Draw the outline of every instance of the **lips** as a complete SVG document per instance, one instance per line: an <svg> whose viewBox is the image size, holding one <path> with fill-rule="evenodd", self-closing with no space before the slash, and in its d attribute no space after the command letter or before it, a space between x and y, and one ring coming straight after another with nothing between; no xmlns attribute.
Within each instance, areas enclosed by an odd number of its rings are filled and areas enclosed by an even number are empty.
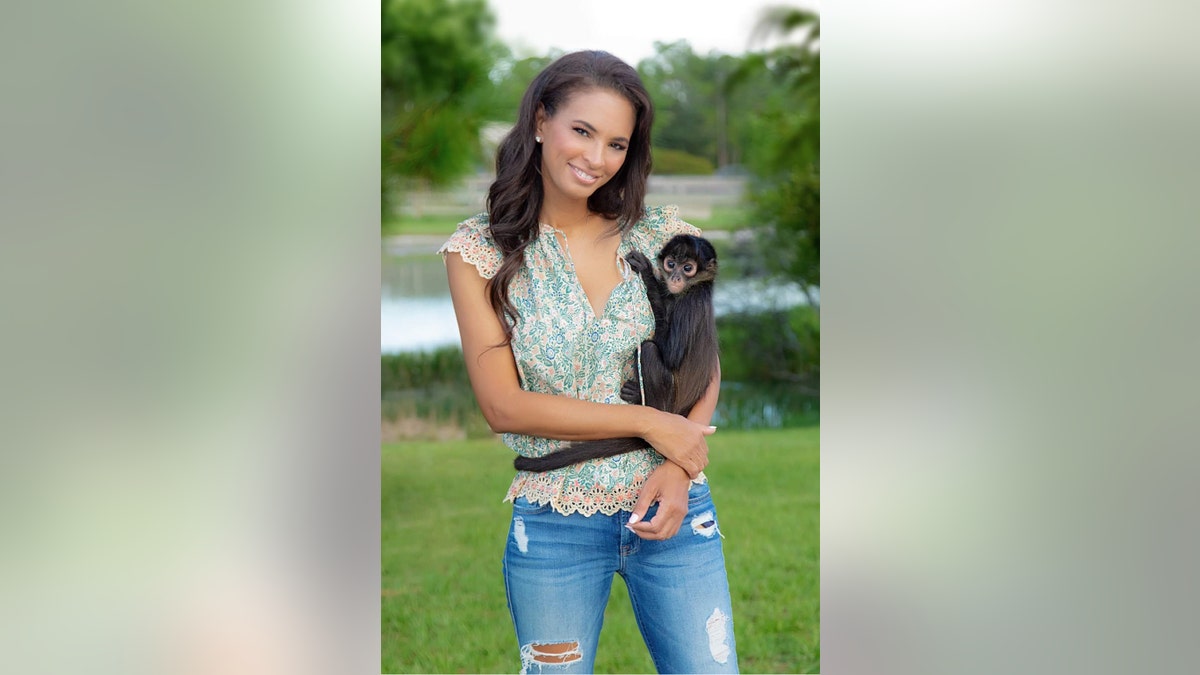
<svg viewBox="0 0 1200 675"><path fill-rule="evenodd" d="M595 183L598 179L598 177L587 173L581 170L573 165L569 165L577 177L583 182L589 184Z"/></svg>

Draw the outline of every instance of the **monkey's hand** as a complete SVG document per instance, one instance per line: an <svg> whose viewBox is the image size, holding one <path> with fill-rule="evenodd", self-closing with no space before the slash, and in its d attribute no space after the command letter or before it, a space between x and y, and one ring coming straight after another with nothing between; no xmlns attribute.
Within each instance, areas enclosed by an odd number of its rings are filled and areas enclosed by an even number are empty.
<svg viewBox="0 0 1200 675"><path fill-rule="evenodd" d="M635 375L634 377L624 383L620 391L620 396L622 400L632 404L639 405L643 404L639 381Z"/></svg>
<svg viewBox="0 0 1200 675"><path fill-rule="evenodd" d="M644 254L637 250L633 250L625 257L634 273L642 274L646 271L652 268L651 262Z"/></svg>

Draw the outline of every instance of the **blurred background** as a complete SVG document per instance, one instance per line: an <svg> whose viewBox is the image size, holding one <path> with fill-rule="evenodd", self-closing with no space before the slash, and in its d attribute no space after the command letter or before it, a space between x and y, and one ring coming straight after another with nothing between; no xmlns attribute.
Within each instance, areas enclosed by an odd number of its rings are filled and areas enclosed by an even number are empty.
<svg viewBox="0 0 1200 675"><path fill-rule="evenodd" d="M818 458L820 362L820 21L816 5L762 2L544 3L467 0L384 0L382 13L381 258L381 372L383 604L383 668L385 672L487 672L513 668L516 651L496 563L507 531L509 512L499 502L512 475L511 452L496 439L479 413L467 379L442 259L435 252L462 220L484 210L497 144L512 126L524 89L539 71L563 53L580 49L609 50L637 68L656 105L648 205L673 204L717 246L723 267L716 295L723 378L709 473L723 514L742 668L753 672L815 672L819 669L818 590ZM599 672L654 672L618 581L596 665ZM467 650L463 631L438 631L445 625L471 627ZM413 524L421 523L421 537L411 538ZM477 517L464 524L464 509Z"/></svg>
<svg viewBox="0 0 1200 675"><path fill-rule="evenodd" d="M5 148L0 154L5 324L0 487L5 543L0 562L0 663L12 673L377 673L392 672L515 671L514 648L499 577L510 453L488 436L386 443L380 457L380 200L381 24L390 15L369 2L103 3L3 3L0 22ZM821 195L820 600L817 604L817 426L720 431L712 438L712 477L735 598L735 628L745 671L814 671L820 612L820 670L829 673L1066 673L1193 672L1200 653L1194 634L1197 588L1195 383L1200 374L1195 251L1200 250L1197 96L1199 5L1183 3L978 2L846 0L822 8ZM494 18L479 39L498 37L519 59L587 46L609 47L635 65L655 55L653 43L689 39L693 54L743 57L802 40L802 31L754 45L745 2L575 2L487 4ZM649 671L641 640L619 604L605 622L598 671ZM401 61L437 67L450 53L426 41ZM413 15L399 26L458 24L458 10ZM450 80L432 74L390 90L413 98ZM718 26L733 43L702 42L698 22ZM399 183L390 220L402 221L412 204ZM647 29L655 32L635 52L624 45Z"/></svg>

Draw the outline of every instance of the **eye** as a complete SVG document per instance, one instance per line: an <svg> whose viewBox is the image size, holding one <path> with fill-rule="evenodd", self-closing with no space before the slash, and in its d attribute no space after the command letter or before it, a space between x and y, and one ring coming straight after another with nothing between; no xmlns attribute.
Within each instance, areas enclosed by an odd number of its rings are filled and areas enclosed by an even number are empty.
<svg viewBox="0 0 1200 675"><path fill-rule="evenodd" d="M676 264L674 260L668 257L664 262L664 267L668 270L672 270L675 268Z"/></svg>
<svg viewBox="0 0 1200 675"><path fill-rule="evenodd" d="M609 145L614 149L622 152L626 150L626 146L620 143L613 143Z"/></svg>
<svg viewBox="0 0 1200 675"><path fill-rule="evenodd" d="M684 274L688 276L692 276L695 272L695 266L691 263L687 263L683 265L683 270Z"/></svg>
<svg viewBox="0 0 1200 675"><path fill-rule="evenodd" d="M577 133L585 137L586 137L590 136L587 130L580 127L575 127L574 130Z"/></svg>

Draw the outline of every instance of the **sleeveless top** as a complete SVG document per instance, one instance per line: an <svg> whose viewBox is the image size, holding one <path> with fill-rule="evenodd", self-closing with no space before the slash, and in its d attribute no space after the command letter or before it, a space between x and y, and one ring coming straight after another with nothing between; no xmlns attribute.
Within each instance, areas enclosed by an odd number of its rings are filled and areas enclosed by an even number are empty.
<svg viewBox="0 0 1200 675"><path fill-rule="evenodd" d="M614 263L621 269L623 279L613 290L600 316L596 315L575 274L569 250L550 225L542 224L537 238L526 248L524 265L512 279L508 295L519 313L511 344L523 390L567 396L595 402L628 405L618 396L622 385L633 375L635 347L653 334L654 320L641 277L630 270L623 257L636 248L653 261L666 241L678 234L700 235L699 229L679 219L677 207L647 207L642 218L622 236ZM508 502L522 496L535 505L550 504L558 513L607 514L633 509L644 481L665 459L648 448L609 458L593 460L543 473L518 471L504 500ZM463 221L438 253L457 252L486 279L494 277L502 258L489 232L486 212ZM558 449L563 441L520 434L504 433L502 442L522 456L539 457Z"/></svg>

